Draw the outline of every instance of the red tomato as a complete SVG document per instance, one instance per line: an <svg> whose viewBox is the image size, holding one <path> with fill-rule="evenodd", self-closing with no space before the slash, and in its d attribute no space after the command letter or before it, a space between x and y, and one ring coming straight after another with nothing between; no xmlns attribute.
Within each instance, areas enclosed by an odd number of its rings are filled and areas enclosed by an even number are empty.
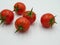
<svg viewBox="0 0 60 45"><path fill-rule="evenodd" d="M15 10L16 14L21 15L26 9L26 8L25 4L21 3L22 2L17 2L16 4L15 2L14 8L14 12Z"/></svg>
<svg viewBox="0 0 60 45"><path fill-rule="evenodd" d="M33 9L32 7L31 11L26 11L23 13L23 17L27 18L30 22L31 25L36 19L36 14L32 11Z"/></svg>
<svg viewBox="0 0 60 45"><path fill-rule="evenodd" d="M55 22L55 16L52 15L54 14L48 13L44 14L41 18L41 23L43 27L47 28L52 27Z"/></svg>
<svg viewBox="0 0 60 45"><path fill-rule="evenodd" d="M5 10L2 10L0 14L1 18L0 19L2 24L4 21L5 24L9 24L13 21L14 17L14 13L11 11L7 9L3 9Z"/></svg>
<svg viewBox="0 0 60 45"><path fill-rule="evenodd" d="M16 31L16 32L20 31L18 32L24 32L28 31L28 30L30 26L30 24L29 20L23 17L18 18L15 22L15 26L17 30Z"/></svg>

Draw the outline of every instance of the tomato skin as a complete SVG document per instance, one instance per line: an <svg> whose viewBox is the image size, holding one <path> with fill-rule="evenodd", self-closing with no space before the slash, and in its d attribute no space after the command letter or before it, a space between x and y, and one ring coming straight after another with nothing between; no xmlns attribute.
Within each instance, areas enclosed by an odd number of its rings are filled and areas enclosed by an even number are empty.
<svg viewBox="0 0 60 45"><path fill-rule="evenodd" d="M7 9L5 9L1 11L1 17L4 18L5 17L4 23L6 24L10 24L13 20L14 18L14 14L11 10Z"/></svg>
<svg viewBox="0 0 60 45"><path fill-rule="evenodd" d="M29 27L30 27L30 23L29 20L23 17L18 18L15 22L15 26L17 30L19 26L22 26L23 28L23 30L19 30L19 32L24 32L28 31Z"/></svg>
<svg viewBox="0 0 60 45"><path fill-rule="evenodd" d="M15 13L19 15L21 15L26 9L26 7L24 3L18 2L16 4L15 2L14 9ZM16 10L15 6L16 7L18 8L17 12Z"/></svg>
<svg viewBox="0 0 60 45"><path fill-rule="evenodd" d="M52 15L54 14L48 13L44 14L41 18L41 23L43 27L48 28L52 26L55 22L55 16ZM50 20L53 19L52 25L50 24Z"/></svg>
<svg viewBox="0 0 60 45"><path fill-rule="evenodd" d="M30 22L30 24L33 24L36 19L36 15L33 11L31 16L30 16L27 14L31 11L26 11L23 13L23 17L27 18Z"/></svg>

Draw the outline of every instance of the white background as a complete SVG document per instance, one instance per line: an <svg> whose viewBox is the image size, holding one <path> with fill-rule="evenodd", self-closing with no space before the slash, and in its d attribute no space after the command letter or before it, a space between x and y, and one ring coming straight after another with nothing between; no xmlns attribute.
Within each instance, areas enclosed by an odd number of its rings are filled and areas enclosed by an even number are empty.
<svg viewBox="0 0 60 45"><path fill-rule="evenodd" d="M15 30L15 26L14 23L17 18L21 16L18 16L15 14L14 20L12 24L8 25L2 25L4 24L0 25L0 45L60 45L60 0L0 0L0 11L4 9L8 9L13 10L13 5L17 2L23 2L26 6L26 10L30 10L33 6L33 10L36 14L37 18L34 24L32 25L30 26L32 27L30 27L28 32L23 34L19 33L14 33L16 29ZM55 25L51 28L47 29L42 27L41 24L40 20L41 16L45 13L51 13L55 15L56 15L56 20L57 24L53 24Z"/></svg>

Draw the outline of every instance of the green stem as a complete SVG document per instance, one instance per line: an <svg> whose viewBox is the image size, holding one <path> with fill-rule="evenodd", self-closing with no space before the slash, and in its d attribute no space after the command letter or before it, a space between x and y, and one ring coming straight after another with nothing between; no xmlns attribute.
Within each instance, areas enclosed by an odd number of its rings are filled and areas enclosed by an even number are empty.
<svg viewBox="0 0 60 45"><path fill-rule="evenodd" d="M0 13L0 22L1 20L0 24L2 24L4 21Z"/></svg>
<svg viewBox="0 0 60 45"><path fill-rule="evenodd" d="M19 26L17 30L16 29L15 33L19 31L20 29L22 32L23 28L22 26Z"/></svg>
<svg viewBox="0 0 60 45"><path fill-rule="evenodd" d="M53 22L56 23L57 25L57 22Z"/></svg>
<svg viewBox="0 0 60 45"><path fill-rule="evenodd" d="M18 12L17 11L19 10L18 7L13 7L16 9L14 11Z"/></svg>
<svg viewBox="0 0 60 45"><path fill-rule="evenodd" d="M16 30L15 33L19 31L20 30Z"/></svg>
<svg viewBox="0 0 60 45"><path fill-rule="evenodd" d="M57 22L54 22L54 18L52 18L51 20L50 18L50 22L51 28L53 24Z"/></svg>
<svg viewBox="0 0 60 45"><path fill-rule="evenodd" d="M30 12L28 14L30 17L32 15L33 7Z"/></svg>

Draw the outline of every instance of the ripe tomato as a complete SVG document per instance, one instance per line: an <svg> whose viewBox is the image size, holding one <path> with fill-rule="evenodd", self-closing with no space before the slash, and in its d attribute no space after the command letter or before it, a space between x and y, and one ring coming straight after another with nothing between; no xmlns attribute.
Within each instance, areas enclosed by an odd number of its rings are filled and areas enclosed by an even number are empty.
<svg viewBox="0 0 60 45"><path fill-rule="evenodd" d="M14 14L11 10L5 9L1 11L0 16L1 23L5 22L3 23L8 24L9 24L13 21L14 17Z"/></svg>
<svg viewBox="0 0 60 45"><path fill-rule="evenodd" d="M26 8L25 4L21 3L22 2L17 2L16 4L15 2L14 8L14 12L15 10L16 14L21 15L26 9Z"/></svg>
<svg viewBox="0 0 60 45"><path fill-rule="evenodd" d="M36 14L32 11L33 9L32 7L31 11L26 11L23 13L23 17L27 18L30 22L31 25L36 19Z"/></svg>
<svg viewBox="0 0 60 45"><path fill-rule="evenodd" d="M24 32L28 31L28 30L30 26L30 24L29 20L23 17L18 18L15 22L15 26L17 30L16 31L16 32L20 31L18 32Z"/></svg>
<svg viewBox="0 0 60 45"><path fill-rule="evenodd" d="M55 22L55 16L52 15L54 14L48 13L44 14L41 18L41 23L43 27L47 28L52 27Z"/></svg>

